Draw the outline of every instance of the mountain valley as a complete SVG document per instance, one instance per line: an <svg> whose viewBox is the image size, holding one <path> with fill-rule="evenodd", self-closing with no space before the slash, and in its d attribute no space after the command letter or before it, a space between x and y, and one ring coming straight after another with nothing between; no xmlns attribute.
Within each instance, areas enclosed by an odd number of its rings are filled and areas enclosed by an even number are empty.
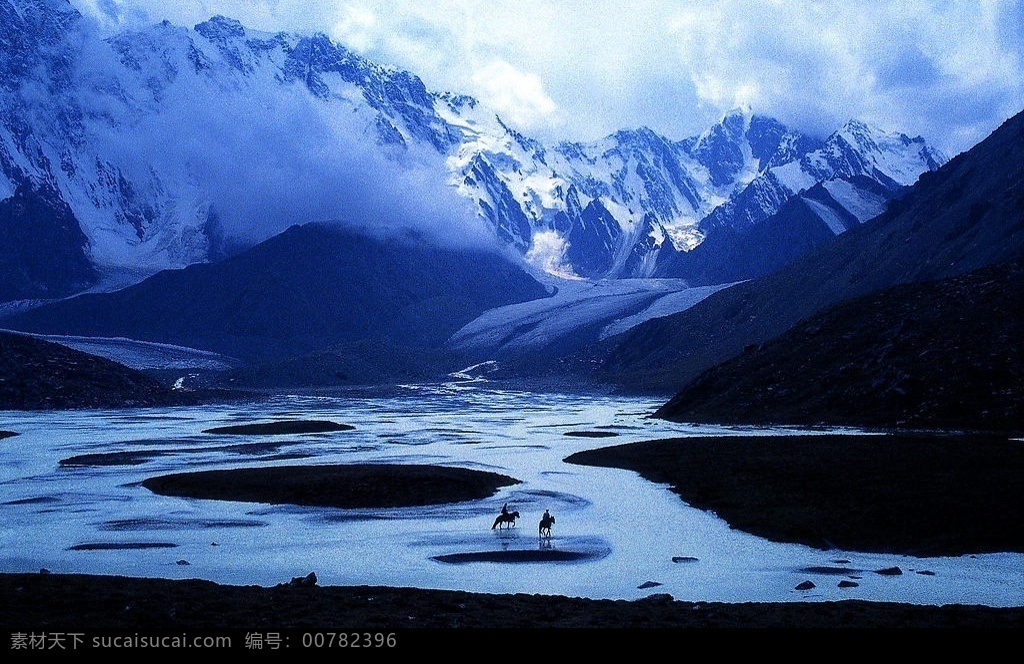
<svg viewBox="0 0 1024 664"><path fill-rule="evenodd" d="M727 359L751 353L812 315L896 285L952 278L1019 258L1021 247L1021 117L1015 117L977 147L950 161L924 140L852 120L824 138L807 135L744 107L731 111L701 134L675 141L647 128L624 129L596 141L545 143L520 133L471 96L429 90L414 73L370 61L322 34L261 33L220 15L187 29L167 23L104 35L64 0L9 0L0 5L6 49L1 57L0 196L0 327L88 341L91 348L117 355L113 339L218 354L226 359L199 381L272 389L447 380L467 367L486 367L487 378L669 395Z"/></svg>

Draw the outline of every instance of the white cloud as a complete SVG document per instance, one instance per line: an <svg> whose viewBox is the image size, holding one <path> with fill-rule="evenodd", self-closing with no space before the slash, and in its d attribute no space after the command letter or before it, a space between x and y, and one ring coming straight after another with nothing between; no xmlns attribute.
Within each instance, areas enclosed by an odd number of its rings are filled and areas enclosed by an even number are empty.
<svg viewBox="0 0 1024 664"><path fill-rule="evenodd" d="M1024 105L1024 80L1019 74L1022 55L1019 40L1003 38L1009 2L933 2L926 0L864 4L826 0L784 3L767 0L699 0L677 15L672 25L681 65L687 69L701 101L720 108L740 101L801 127L825 133L853 116L893 129L922 134L954 151L977 141Z"/></svg>
<svg viewBox="0 0 1024 664"><path fill-rule="evenodd" d="M349 6L341 10L341 16L334 23L330 31L331 37L358 52L370 50L379 43L379 24L375 13L366 7Z"/></svg>
<svg viewBox="0 0 1024 664"><path fill-rule="evenodd" d="M474 87L473 93L484 102L496 110L500 116L527 130L562 123L557 107L544 90L542 81L537 75L519 71L508 63L501 60L495 60L480 68L473 74L472 80Z"/></svg>
<svg viewBox="0 0 1024 664"><path fill-rule="evenodd" d="M564 263L564 255L568 248L566 241L555 231L541 231L534 234L533 243L525 257L526 261L547 273L565 278L577 278L571 267Z"/></svg>
<svg viewBox="0 0 1024 664"><path fill-rule="evenodd" d="M593 139L620 128L647 125L676 139L699 132L729 108L742 103L805 130L827 133L853 116L928 138L950 151L964 150L1024 106L1024 11L1021 0L884 0L854 4L841 0L689 0L685 2L606 0L594 4L565 0L433 0L429 3L381 0L73 0L80 6L143 9L153 18L191 25L216 13L234 17L253 28L304 32L325 31L367 57L415 71L431 88L476 94L502 108L508 121L543 138Z"/></svg>

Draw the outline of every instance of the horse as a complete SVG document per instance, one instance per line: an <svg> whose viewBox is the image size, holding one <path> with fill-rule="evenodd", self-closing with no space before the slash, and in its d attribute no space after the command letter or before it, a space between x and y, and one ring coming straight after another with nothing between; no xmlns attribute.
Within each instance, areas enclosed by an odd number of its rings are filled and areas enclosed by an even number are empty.
<svg viewBox="0 0 1024 664"><path fill-rule="evenodd" d="M551 537L551 526L555 521L554 516L549 515L541 518L539 525L539 537Z"/></svg>
<svg viewBox="0 0 1024 664"><path fill-rule="evenodd" d="M500 527L507 523L511 527L515 527L515 521L521 514L517 511L513 511L509 513L498 514L491 528Z"/></svg>

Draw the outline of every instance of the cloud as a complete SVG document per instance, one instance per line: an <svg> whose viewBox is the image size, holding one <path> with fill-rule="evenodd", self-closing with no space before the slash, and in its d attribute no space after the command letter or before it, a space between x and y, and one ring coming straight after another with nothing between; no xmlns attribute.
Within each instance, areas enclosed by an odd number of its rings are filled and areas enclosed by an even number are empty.
<svg viewBox="0 0 1024 664"><path fill-rule="evenodd" d="M334 22L330 30L333 37L351 49L360 52L366 52L379 45L379 29L377 17L372 11L366 8L354 6L347 6L340 11L341 16Z"/></svg>
<svg viewBox="0 0 1024 664"><path fill-rule="evenodd" d="M532 244L525 257L526 261L530 264L538 267L546 273L568 278L579 278L573 271L571 266L566 264L564 260L564 255L568 248L568 245L563 237L556 232L551 230L534 233Z"/></svg>
<svg viewBox="0 0 1024 664"><path fill-rule="evenodd" d="M496 110L500 116L527 130L544 126L558 124L562 122L555 102L544 92L542 80L536 75L522 72L503 60L495 60L477 70L472 79L475 94L485 103Z"/></svg>
<svg viewBox="0 0 1024 664"><path fill-rule="evenodd" d="M910 88L924 88L936 85L942 77L942 72L934 59L923 52L918 44L906 44L890 56L883 58L876 69L876 77L877 83L882 89L891 88L903 90Z"/></svg>
<svg viewBox="0 0 1024 664"><path fill-rule="evenodd" d="M693 3L678 14L671 28L677 37L680 62L689 72L701 101L720 107L743 100L752 107L803 128L825 133L853 116L890 128L920 134L955 150L979 139L1024 104L1024 83L1013 63L1020 60L1020 40L999 37L1006 31L1004 17L992 8L1010 4L997 2L880 2L867 6L830 0L785 3L766 0L706 0ZM971 102L982 88L987 101L982 106Z"/></svg>
<svg viewBox="0 0 1024 664"><path fill-rule="evenodd" d="M295 224L329 221L386 233L411 229L444 245L495 246L495 240L471 204L448 184L442 156L429 148L389 149L378 145L374 114L365 107L349 106L337 99L326 102L310 94L301 82L267 84L259 78L206 76L182 68L161 92L160 106L153 106L150 80L116 64L114 54L101 42L93 41L79 62L81 80L96 92L79 98L103 159L123 166L136 183L149 181L154 172L164 186L198 191L199 203L211 201L226 239L245 245L257 243ZM120 72L116 81L109 72Z"/></svg>
<svg viewBox="0 0 1024 664"><path fill-rule="evenodd" d="M684 3L659 0L604 0L598 4L563 0L521 0L515 3L486 0L434 0L429 3L364 0L74 0L80 4L115 3L187 26L220 12L257 29L307 32L326 31L369 58L413 70L433 89L476 94L508 109L509 121L543 139L595 139L621 128L646 125L677 139L700 132L732 106L743 103L804 130L824 135L853 117L928 138L952 153L970 146L1024 106L1024 9L1020 0L881 0L867 4L834 0L689 0Z"/></svg>

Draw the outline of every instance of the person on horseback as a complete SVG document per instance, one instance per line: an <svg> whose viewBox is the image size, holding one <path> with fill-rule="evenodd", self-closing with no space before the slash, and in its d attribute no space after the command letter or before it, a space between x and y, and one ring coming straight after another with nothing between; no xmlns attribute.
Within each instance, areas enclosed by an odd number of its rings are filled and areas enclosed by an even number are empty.
<svg viewBox="0 0 1024 664"><path fill-rule="evenodd" d="M549 510L546 509L539 525L539 536L550 538L551 536L551 526L555 521L554 517L550 515Z"/></svg>
<svg viewBox="0 0 1024 664"><path fill-rule="evenodd" d="M508 511L507 503L503 505L501 513L496 518L492 526L492 530L497 527L503 524L507 524L511 527L515 527L515 521L520 515L518 511Z"/></svg>

